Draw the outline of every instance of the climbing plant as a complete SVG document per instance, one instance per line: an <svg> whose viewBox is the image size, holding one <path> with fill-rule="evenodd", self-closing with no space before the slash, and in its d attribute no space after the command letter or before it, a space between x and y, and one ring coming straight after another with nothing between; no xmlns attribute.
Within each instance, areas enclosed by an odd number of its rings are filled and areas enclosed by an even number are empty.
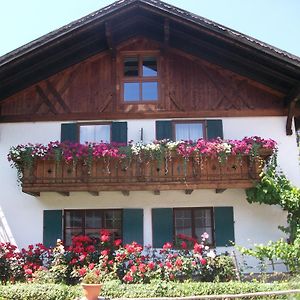
<svg viewBox="0 0 300 300"><path fill-rule="evenodd" d="M294 241L297 233L297 229L300 229L300 189L292 185L292 184L286 177L283 173L278 171L277 164L277 157L275 153L270 160L265 170L261 175L261 180L257 183L255 187L246 190L247 199L249 203L254 203L254 202L262 204L262 203L272 205L279 205L288 213L287 220L289 226L286 230L290 235L290 242Z"/></svg>

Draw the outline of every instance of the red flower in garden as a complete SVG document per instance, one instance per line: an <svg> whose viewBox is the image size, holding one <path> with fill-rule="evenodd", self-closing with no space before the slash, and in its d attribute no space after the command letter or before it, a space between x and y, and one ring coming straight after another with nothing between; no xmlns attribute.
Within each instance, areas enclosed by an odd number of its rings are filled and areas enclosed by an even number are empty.
<svg viewBox="0 0 300 300"><path fill-rule="evenodd" d="M181 259L179 258L177 258L175 262L175 264L177 267L181 267L183 263Z"/></svg>
<svg viewBox="0 0 300 300"><path fill-rule="evenodd" d="M82 269L78 269L80 270L78 271L80 276L82 277L86 275L87 271L85 268L80 268Z"/></svg>
<svg viewBox="0 0 300 300"><path fill-rule="evenodd" d="M152 261L151 260L148 264L149 269L152 270L155 268L155 263Z"/></svg>
<svg viewBox="0 0 300 300"><path fill-rule="evenodd" d="M133 273L135 273L137 271L137 267L134 265L130 267L130 271Z"/></svg>
<svg viewBox="0 0 300 300"><path fill-rule="evenodd" d="M127 282L132 282L133 280L133 279L132 275L128 272L123 278L124 281Z"/></svg>
<svg viewBox="0 0 300 300"><path fill-rule="evenodd" d="M122 240L120 239L118 239L114 241L114 245L117 247L118 247L122 244Z"/></svg>
<svg viewBox="0 0 300 300"><path fill-rule="evenodd" d="M200 261L200 262L202 265L206 265L207 261L205 258L201 258Z"/></svg>
<svg viewBox="0 0 300 300"><path fill-rule="evenodd" d="M101 242L108 242L110 240L110 236L108 235L101 235Z"/></svg>
<svg viewBox="0 0 300 300"><path fill-rule="evenodd" d="M172 266L171 262L167 261L166 264L165 264L167 268L171 269L172 267Z"/></svg>
<svg viewBox="0 0 300 300"><path fill-rule="evenodd" d="M90 270L93 270L95 266L95 264L94 263L90 263L88 267L89 267Z"/></svg>
<svg viewBox="0 0 300 300"><path fill-rule="evenodd" d="M86 252L91 253L95 251L95 247L96 246L90 245L86 247Z"/></svg>
<svg viewBox="0 0 300 300"><path fill-rule="evenodd" d="M146 264L142 263L138 266L140 272L143 273L147 272L146 271Z"/></svg>
<svg viewBox="0 0 300 300"><path fill-rule="evenodd" d="M26 269L25 270L25 274L28 275L32 275L33 272L32 269L28 269L30 268Z"/></svg>
<svg viewBox="0 0 300 300"><path fill-rule="evenodd" d="M203 247L201 244L195 243L194 246L194 252L196 253L200 253L201 255Z"/></svg>
<svg viewBox="0 0 300 300"><path fill-rule="evenodd" d="M167 250L172 248L172 244L168 242L164 244L163 247L164 250Z"/></svg>
<svg viewBox="0 0 300 300"><path fill-rule="evenodd" d="M185 250L187 249L187 244L184 240L181 244L181 248Z"/></svg>
<svg viewBox="0 0 300 300"><path fill-rule="evenodd" d="M107 256L109 254L109 250L107 249L105 249L101 251L101 255L103 256Z"/></svg>
<svg viewBox="0 0 300 300"><path fill-rule="evenodd" d="M100 235L103 235L110 236L110 231L106 229L102 229L100 232Z"/></svg>

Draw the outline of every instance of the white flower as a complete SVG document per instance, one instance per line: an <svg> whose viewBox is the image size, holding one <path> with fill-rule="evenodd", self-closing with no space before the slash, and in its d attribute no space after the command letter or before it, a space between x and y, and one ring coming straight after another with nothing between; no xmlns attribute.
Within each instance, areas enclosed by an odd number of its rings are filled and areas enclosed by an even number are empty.
<svg viewBox="0 0 300 300"><path fill-rule="evenodd" d="M209 257L213 259L217 256L216 255L214 251L212 250L211 250L207 253L207 257Z"/></svg>

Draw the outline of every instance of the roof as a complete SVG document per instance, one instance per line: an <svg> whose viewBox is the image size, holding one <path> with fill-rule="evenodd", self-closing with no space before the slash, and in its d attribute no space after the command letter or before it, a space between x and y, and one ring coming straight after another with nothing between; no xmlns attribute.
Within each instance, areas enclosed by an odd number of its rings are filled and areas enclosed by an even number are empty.
<svg viewBox="0 0 300 300"><path fill-rule="evenodd" d="M110 25L114 41L116 45L126 38L137 35L145 35L163 43L164 37L164 29L165 19L169 20L170 42L171 46L198 56L258 81L284 93L288 93L300 83L300 58L294 55L207 19L158 0L120 0L37 39L5 55L0 58L0 100L28 86L86 58L109 48L106 36L106 26Z"/></svg>

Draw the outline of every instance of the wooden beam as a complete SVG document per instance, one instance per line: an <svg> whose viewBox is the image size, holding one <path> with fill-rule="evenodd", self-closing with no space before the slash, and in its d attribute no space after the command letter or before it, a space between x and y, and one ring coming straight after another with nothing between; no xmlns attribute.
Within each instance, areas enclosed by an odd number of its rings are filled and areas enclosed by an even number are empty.
<svg viewBox="0 0 300 300"><path fill-rule="evenodd" d="M185 192L186 195L191 195L193 191L193 189L186 189Z"/></svg>
<svg viewBox="0 0 300 300"><path fill-rule="evenodd" d="M108 21L106 22L105 23L105 34L108 47L109 48L111 53L115 56L116 52L116 48L114 43L113 40L111 25Z"/></svg>
<svg viewBox="0 0 300 300"><path fill-rule="evenodd" d="M122 194L125 196L129 196L130 195L130 191L128 190L122 190Z"/></svg>
<svg viewBox="0 0 300 300"><path fill-rule="evenodd" d="M291 102L290 103L288 109L287 121L286 122L286 135L290 136L291 135L293 134L292 128L292 124L293 118L295 114L296 103L297 102L293 101Z"/></svg>
<svg viewBox="0 0 300 300"><path fill-rule="evenodd" d="M164 44L167 48L169 46L170 34L170 25L169 20L170 19L166 18L164 20Z"/></svg>
<svg viewBox="0 0 300 300"><path fill-rule="evenodd" d="M160 195L160 190L154 190L154 195Z"/></svg>
<svg viewBox="0 0 300 300"><path fill-rule="evenodd" d="M55 88L49 81L50 80L46 80L47 89L48 89L51 94L52 92L52 94L57 102L59 103L66 113L71 113L71 109L70 108L65 102L60 94Z"/></svg>
<svg viewBox="0 0 300 300"><path fill-rule="evenodd" d="M225 190L226 192L226 189L222 189L218 188L217 190L216 188L216 193L219 194L224 192Z"/></svg>
<svg viewBox="0 0 300 300"><path fill-rule="evenodd" d="M32 196L36 197L40 197L40 192L30 192L22 191L25 193Z"/></svg>
<svg viewBox="0 0 300 300"><path fill-rule="evenodd" d="M288 111L286 125L286 135L292 135L293 131L292 130L292 122L294 117L296 113L296 103L299 101L300 97L300 84L293 89L291 91L284 100L285 103L288 103Z"/></svg>
<svg viewBox="0 0 300 300"><path fill-rule="evenodd" d="M39 115L37 114L15 115L1 115L0 122L4 123L17 122L51 121L62 121L85 120L97 120L128 119L150 119L157 118L155 119L164 118L201 118L224 117L240 117L263 116L286 116L289 109L275 108L273 109L257 109L249 110L251 109L237 110L219 110L181 111L165 111L143 112L121 113L117 112L115 113L105 112L101 113L97 112L89 112L65 114L43 114ZM300 116L300 111L298 111L298 112Z"/></svg>
<svg viewBox="0 0 300 300"><path fill-rule="evenodd" d="M53 114L56 115L58 113L55 107L52 103L48 98L44 92L40 87L40 86L37 85L35 88L37 93L43 101L48 107Z"/></svg>
<svg viewBox="0 0 300 300"><path fill-rule="evenodd" d="M70 196L70 192L57 191L59 192L57 193L65 197L66 197Z"/></svg>
<svg viewBox="0 0 300 300"><path fill-rule="evenodd" d="M99 194L99 191L89 191L87 192L93 196L99 196L100 192Z"/></svg>

